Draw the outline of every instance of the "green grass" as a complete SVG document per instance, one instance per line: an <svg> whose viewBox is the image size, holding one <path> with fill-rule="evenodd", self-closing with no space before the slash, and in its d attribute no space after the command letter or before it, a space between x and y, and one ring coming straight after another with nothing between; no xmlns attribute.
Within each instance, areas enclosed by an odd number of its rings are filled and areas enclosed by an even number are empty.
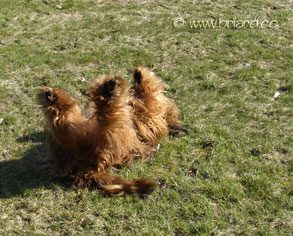
<svg viewBox="0 0 293 236"><path fill-rule="evenodd" d="M274 1L270 0L248 1L133 1L56 1L42 0L13 1L1 0L0 8L0 116L3 120L0 125L0 235L291 235L293 231L293 76L292 3L288 1ZM127 178L148 177L159 181L154 193L145 198L135 195L107 198L98 192L85 189L74 190L70 184L58 179L51 179L36 173L34 166L35 160L45 155L46 151L43 130L44 119L35 101L36 89L43 85L54 86L67 90L85 106L86 101L81 92L91 80L101 74L117 74L130 81L132 70L139 65L148 66L169 85L168 96L176 101L181 111L181 119L190 132L188 136L177 138L168 138L162 141L160 150L145 161L138 161L129 169L113 170L113 173ZM274 29L192 29L187 25L190 20L230 19L255 20L278 20L278 27ZM174 28L173 21L178 17L184 18L186 23L181 29ZM278 99L272 99L276 91L281 92ZM55 7L62 2L62 9Z"/></svg>

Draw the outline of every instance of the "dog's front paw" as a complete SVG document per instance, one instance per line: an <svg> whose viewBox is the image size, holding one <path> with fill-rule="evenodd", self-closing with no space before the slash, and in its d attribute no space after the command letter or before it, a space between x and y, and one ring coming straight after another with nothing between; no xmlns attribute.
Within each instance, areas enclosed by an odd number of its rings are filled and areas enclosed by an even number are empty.
<svg viewBox="0 0 293 236"><path fill-rule="evenodd" d="M114 77L113 79L107 81L102 85L101 90L101 96L106 97L104 98L108 98L112 96L114 92L116 84L117 84L117 82Z"/></svg>
<svg viewBox="0 0 293 236"><path fill-rule="evenodd" d="M125 80L118 76L114 77L110 75L105 77L100 77L90 84L84 93L87 96L99 106L100 102L104 103L104 102L108 103L110 101L122 101L125 96L127 93L127 83Z"/></svg>
<svg viewBox="0 0 293 236"><path fill-rule="evenodd" d="M138 84L139 86L141 84L142 80L142 76L141 72L139 68L137 68L136 70L135 68L133 75L134 83Z"/></svg>

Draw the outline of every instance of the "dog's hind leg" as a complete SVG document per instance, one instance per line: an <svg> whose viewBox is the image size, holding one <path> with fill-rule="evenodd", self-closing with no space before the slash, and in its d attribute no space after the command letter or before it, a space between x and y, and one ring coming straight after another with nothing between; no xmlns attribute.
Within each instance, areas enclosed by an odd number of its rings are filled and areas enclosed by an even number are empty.
<svg viewBox="0 0 293 236"><path fill-rule="evenodd" d="M164 89L168 87L166 84L157 77L149 69L139 66L134 70L133 77L133 86L131 87L132 95L132 103L135 110L140 112L140 114L149 114L153 116L159 115L164 119L167 124L170 135L174 136L183 135L188 133L187 129L181 125L179 118L179 111L176 105L172 100L165 96ZM145 109L138 109L143 108Z"/></svg>

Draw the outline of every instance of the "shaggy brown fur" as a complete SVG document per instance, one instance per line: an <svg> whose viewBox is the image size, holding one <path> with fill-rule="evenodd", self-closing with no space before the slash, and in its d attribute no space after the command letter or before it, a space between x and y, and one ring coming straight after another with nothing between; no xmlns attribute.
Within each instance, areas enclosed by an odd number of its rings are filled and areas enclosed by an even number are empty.
<svg viewBox="0 0 293 236"><path fill-rule="evenodd" d="M187 133L187 129L180 126L181 122L179 120L179 111L175 103L165 96L164 92L167 85L165 84L150 71L147 68L139 67L135 69L133 76L134 77L133 84L130 90L130 98L129 103L133 108L131 114L132 117L139 136L142 141L151 148L155 147L159 143L160 139L168 135L168 133L175 135L181 132Z"/></svg>
<svg viewBox="0 0 293 236"><path fill-rule="evenodd" d="M74 179L77 185L97 187L103 190L108 194L121 194L125 192L147 193L153 190L155 184L152 180L140 179L127 181L127 180L109 175L105 171L114 165L125 166L136 157L146 157L156 146L162 137L166 136L171 130L187 132L185 128L180 127L180 122L178 118L178 110L175 104L164 95L164 84L148 70L139 66L134 73L134 82L129 94L126 81L119 77L108 76L100 77L91 84L84 93L90 98L89 116L82 116L77 101L59 89L46 87L41 88L37 96L37 100L46 118L46 130L49 147L49 159L54 160L57 164L60 175Z"/></svg>

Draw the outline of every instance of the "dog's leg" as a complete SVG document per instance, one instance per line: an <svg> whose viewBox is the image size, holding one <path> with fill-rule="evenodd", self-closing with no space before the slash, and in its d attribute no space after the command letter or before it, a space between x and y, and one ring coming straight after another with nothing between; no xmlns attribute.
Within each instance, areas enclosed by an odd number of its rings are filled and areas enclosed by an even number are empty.
<svg viewBox="0 0 293 236"><path fill-rule="evenodd" d="M146 68L142 67L139 67L134 70L133 77L133 85L131 89L133 94L132 99L132 103L134 108L141 113L148 114L155 116L159 115L166 121L170 135L174 136L183 135L188 133L187 129L181 125L179 118L179 111L177 107L174 102L165 96L164 90L167 86L158 78L150 71ZM144 109L140 109L142 104Z"/></svg>
<svg viewBox="0 0 293 236"><path fill-rule="evenodd" d="M78 154L83 145L87 143L86 136L86 119L82 116L76 100L66 94L67 93L56 88L42 87L37 94L37 101L40 106L41 104L41 109L45 115L46 121L45 131L47 135L47 139L49 146L49 153L52 154L50 159L56 161L59 173L63 176L70 173L80 158Z"/></svg>
<svg viewBox="0 0 293 236"><path fill-rule="evenodd" d="M133 75L133 84L131 88L131 90L137 98L141 98L146 99L145 103L154 99L157 99L160 94L164 91L165 87L167 87L159 78L155 76L153 72L146 68L139 66L134 70ZM150 103L150 107L149 108L155 104ZM147 105L149 104L144 104Z"/></svg>
<svg viewBox="0 0 293 236"><path fill-rule="evenodd" d="M91 84L88 88L85 93L90 98L91 102L95 106L92 108L95 117L103 127L108 128L108 126L115 126L116 122L120 123L129 118L129 111L127 107L126 101L127 87L126 81L120 77L116 77L109 76L103 77L98 79Z"/></svg>
<svg viewBox="0 0 293 236"><path fill-rule="evenodd" d="M139 139L135 131L131 115L131 108L127 103L128 88L125 80L120 77L106 76L108 77L101 77L94 81L86 90L85 94L89 96L91 103L94 104L92 110L94 111L93 122L96 126L91 130L95 130L97 143L96 159L98 160L98 167L100 172L114 165L127 165L128 161L138 156L145 156L145 146Z"/></svg>

